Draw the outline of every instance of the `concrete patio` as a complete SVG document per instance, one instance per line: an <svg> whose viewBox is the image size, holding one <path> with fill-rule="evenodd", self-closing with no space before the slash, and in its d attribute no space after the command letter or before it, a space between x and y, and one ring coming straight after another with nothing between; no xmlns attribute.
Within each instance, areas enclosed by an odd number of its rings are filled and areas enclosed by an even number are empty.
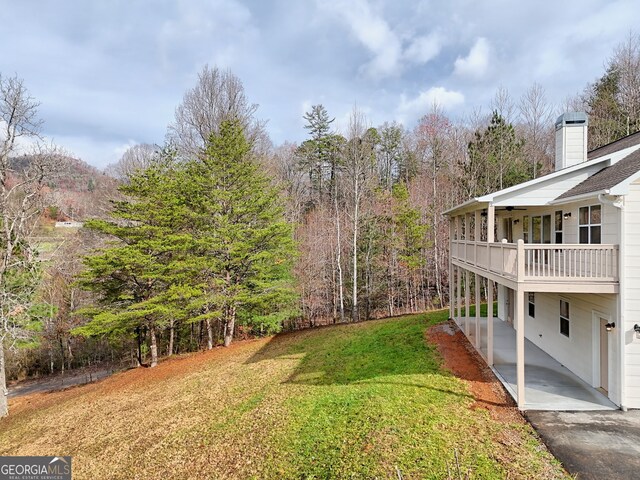
<svg viewBox="0 0 640 480"><path fill-rule="evenodd" d="M615 410L619 408L604 395L574 374L549 355L525 338L525 401L523 410L583 411L608 410ZM493 371L506 388L512 397L516 400L516 331L506 322L494 317L494 345L493 352L494 360ZM480 340L479 351L486 362L487 356L487 318L480 318ZM476 346L475 317L470 319L469 332L465 332L465 318L459 318L455 321L468 338L472 345Z"/></svg>

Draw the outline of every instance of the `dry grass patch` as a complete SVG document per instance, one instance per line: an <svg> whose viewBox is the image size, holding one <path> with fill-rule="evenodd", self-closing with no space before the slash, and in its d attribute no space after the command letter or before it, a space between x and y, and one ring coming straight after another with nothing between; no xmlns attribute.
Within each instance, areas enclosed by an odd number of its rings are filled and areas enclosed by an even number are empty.
<svg viewBox="0 0 640 480"><path fill-rule="evenodd" d="M563 471L523 421L496 421L495 413L479 407L468 382L457 378L442 367L441 355L423 335L428 326L444 320L443 312L312 330L235 344L232 348L197 354L162 362L157 369L140 369L118 374L104 381L55 393L18 398L11 402L12 416L0 421L0 455L56 454L74 456L74 478L395 478L397 466L407 478L444 478L457 450L463 468L477 478L564 478Z"/></svg>

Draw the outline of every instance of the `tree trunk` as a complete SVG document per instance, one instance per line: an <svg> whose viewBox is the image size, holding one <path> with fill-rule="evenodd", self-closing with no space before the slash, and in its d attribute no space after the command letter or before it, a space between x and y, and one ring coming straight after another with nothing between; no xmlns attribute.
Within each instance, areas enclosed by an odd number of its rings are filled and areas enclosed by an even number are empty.
<svg viewBox="0 0 640 480"><path fill-rule="evenodd" d="M210 318L206 318L207 338L207 349L209 350L213 349L213 325Z"/></svg>
<svg viewBox="0 0 640 480"><path fill-rule="evenodd" d="M168 349L168 356L172 356L174 349L175 326L175 321L171 319L170 326L169 344Z"/></svg>
<svg viewBox="0 0 640 480"><path fill-rule="evenodd" d="M8 391L6 387L5 365L3 340L0 336L0 418L8 415Z"/></svg>
<svg viewBox="0 0 640 480"><path fill-rule="evenodd" d="M67 341L67 348L68 352L67 359L67 369L71 371L73 359L73 355L70 338ZM112 354L113 356L113 349L111 349Z"/></svg>
<svg viewBox="0 0 640 480"><path fill-rule="evenodd" d="M229 307L228 311L224 341L224 346L227 347L230 345L233 339L235 325L235 321L236 311L235 307Z"/></svg>
<svg viewBox="0 0 640 480"><path fill-rule="evenodd" d="M61 374L64 375L65 369L65 351L63 339L60 335L59 339L59 343L61 354Z"/></svg>
<svg viewBox="0 0 640 480"><path fill-rule="evenodd" d="M158 356L158 352L156 334L156 329L155 325L151 325L149 329L151 345L150 344L151 360L151 366L152 368L157 366Z"/></svg>
<svg viewBox="0 0 640 480"><path fill-rule="evenodd" d="M352 307L352 320L355 322L359 321L358 302L358 294L357 279L358 275L357 254L358 227L359 221L359 184L356 176L354 187L354 205L353 228L353 274Z"/></svg>
<svg viewBox="0 0 640 480"><path fill-rule="evenodd" d="M136 327L135 332L136 330L137 346L137 357L138 367L142 366L143 361L142 360L142 352L141 341L142 343L141 334L141 329L140 327Z"/></svg>
<svg viewBox="0 0 640 480"><path fill-rule="evenodd" d="M334 203L336 218L336 228L337 244L336 259L338 275L339 303L340 319L341 323L345 323L344 308L344 290L343 273L341 263L341 236L340 215L337 196L337 181L336 184L336 191L334 195Z"/></svg>

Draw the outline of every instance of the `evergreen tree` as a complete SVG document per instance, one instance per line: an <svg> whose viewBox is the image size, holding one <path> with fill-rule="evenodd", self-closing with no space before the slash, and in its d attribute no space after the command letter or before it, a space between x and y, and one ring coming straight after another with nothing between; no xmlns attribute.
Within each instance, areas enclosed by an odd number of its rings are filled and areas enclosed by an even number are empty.
<svg viewBox="0 0 640 480"><path fill-rule="evenodd" d="M381 186L390 191L393 185L401 176L406 177L411 176L414 172L409 173L410 167L403 162L402 142L403 132L402 127L394 122L390 124L386 122L378 129L379 134L378 151L379 151L378 168Z"/></svg>
<svg viewBox="0 0 640 480"><path fill-rule="evenodd" d="M300 166L309 172L309 178L314 195L319 203L327 192L331 195L336 174L338 156L337 151L340 145L340 136L330 135L330 125L336 119L330 119L327 111L322 104L312 106L311 112L306 112L303 118L308 122L305 126L311 138L303 143L299 148Z"/></svg>
<svg viewBox="0 0 640 480"><path fill-rule="evenodd" d="M465 176L463 180L471 183L467 189L473 196L477 196L518 184L531 178L531 173L528 165L524 159L523 152L524 142L516 137L515 129L512 124L506 122L498 112L494 111L490 123L483 132L477 131L474 138L468 145L469 158L465 168Z"/></svg>
<svg viewBox="0 0 640 480"><path fill-rule="evenodd" d="M237 318L258 332L277 332L284 318L291 315L293 295L289 286L289 273L293 256L292 228L283 220L283 209L279 203L276 191L251 157L251 149L238 122L224 121L218 133L212 134L202 157L178 163L169 155L164 155L148 168L131 176L127 185L120 188L129 198L116 204L113 221L92 221L87 223L88 228L114 237L117 241L115 245L85 260L87 268L81 278L81 285L98 293L98 305L84 311L92 320L75 331L83 335L125 334L141 336L145 332L149 333L153 367L157 362L157 333L181 320L197 321L217 319L223 323L225 346L232 342Z"/></svg>
<svg viewBox="0 0 640 480"><path fill-rule="evenodd" d="M582 101L589 116L588 149L594 149L640 130L640 36L631 32L628 39L617 47L607 64L606 70L602 77L586 88L582 96Z"/></svg>
<svg viewBox="0 0 640 480"><path fill-rule="evenodd" d="M237 319L261 331L277 331L285 317L291 314L292 291L289 286L291 265L294 255L291 226L284 220L284 213L277 192L252 158L250 149L239 123L226 121L222 124L219 134L212 135L203 156L199 159L188 162L185 169L187 175L183 186L189 223L195 231L195 237L198 247L199 277L204 279L208 302L205 309L218 315L224 326L224 342L227 347L232 341Z"/></svg>
<svg viewBox="0 0 640 480"><path fill-rule="evenodd" d="M200 292L192 286L189 254L193 246L193 240L187 231L185 206L178 193L181 179L179 166L175 165L171 156L166 156L145 170L139 171L131 176L128 183L119 188L129 199L116 203L112 221L94 220L84 224L87 228L115 238L115 245L85 259L86 269L81 276L80 283L85 289L97 292L98 305L84 310L84 314L92 318L87 324L75 330L75 333L87 336L118 334L136 335L139 341L145 331L149 333L150 340L151 366L156 366L158 357L157 342L157 333L176 319L186 316L179 299L192 297ZM138 348L139 362L143 362Z"/></svg>

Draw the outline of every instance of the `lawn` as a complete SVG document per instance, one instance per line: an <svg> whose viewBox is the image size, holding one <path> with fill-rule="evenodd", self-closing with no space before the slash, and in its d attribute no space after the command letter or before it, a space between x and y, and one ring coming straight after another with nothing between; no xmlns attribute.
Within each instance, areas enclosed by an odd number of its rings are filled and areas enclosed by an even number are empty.
<svg viewBox="0 0 640 480"><path fill-rule="evenodd" d="M457 469L473 478L566 478L563 470L537 439L531 427L520 419L497 421L489 411L474 407L475 400L467 383L444 370L437 350L424 339L427 326L446 320L447 312L436 313L316 329L239 343L229 348L172 359L155 368L131 370L94 384L54 393L32 395L11 401L12 415L0 421L0 455L73 455L74 478L309 478L399 478L458 478Z"/></svg>

